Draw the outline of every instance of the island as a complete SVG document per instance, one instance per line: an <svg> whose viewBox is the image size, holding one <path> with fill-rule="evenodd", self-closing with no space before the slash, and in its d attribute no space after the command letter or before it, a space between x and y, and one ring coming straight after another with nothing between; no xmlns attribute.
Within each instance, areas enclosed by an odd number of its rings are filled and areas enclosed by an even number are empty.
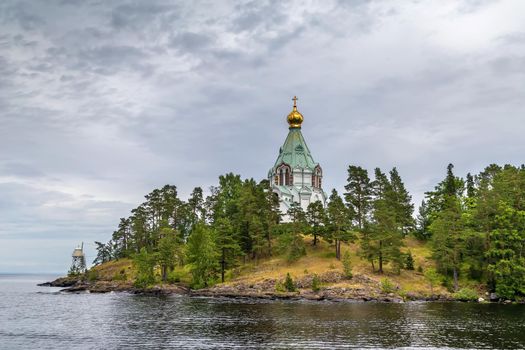
<svg viewBox="0 0 525 350"><path fill-rule="evenodd" d="M347 182L341 195L335 188L328 195L323 189L325 175L320 164L315 161L302 133L303 116L299 111L294 96L292 111L287 115L288 134L266 178L260 181L230 173L220 176L218 184L211 187L206 198L202 187L196 187L186 201L179 198L176 185L166 185L146 195L146 201L133 210L128 218L122 218L108 243L96 242L98 253L92 268L86 271L81 253L75 253L69 276L48 284L67 287L68 292L98 292L123 291L135 293L166 294L176 293L197 296L287 299L371 301L400 302L414 300L440 300L524 302L525 292L525 166L491 164L477 175L455 176L453 164L447 165L445 178L426 193L417 213L399 172L395 167L386 173L375 167L372 179L367 169L357 165L347 166Z"/></svg>

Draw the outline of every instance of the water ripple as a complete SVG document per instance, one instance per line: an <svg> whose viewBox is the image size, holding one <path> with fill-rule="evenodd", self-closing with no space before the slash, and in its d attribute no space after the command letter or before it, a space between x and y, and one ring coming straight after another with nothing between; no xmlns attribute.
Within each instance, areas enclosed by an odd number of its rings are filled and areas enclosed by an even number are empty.
<svg viewBox="0 0 525 350"><path fill-rule="evenodd" d="M354 349L359 348L382 349L525 349L525 305L492 305L445 303L418 303L396 304L262 301L176 297L153 297L121 293L107 294L64 294L55 289L35 286L35 279L11 278L7 281L0 276L0 349L54 348L103 349L137 348L144 349Z"/></svg>

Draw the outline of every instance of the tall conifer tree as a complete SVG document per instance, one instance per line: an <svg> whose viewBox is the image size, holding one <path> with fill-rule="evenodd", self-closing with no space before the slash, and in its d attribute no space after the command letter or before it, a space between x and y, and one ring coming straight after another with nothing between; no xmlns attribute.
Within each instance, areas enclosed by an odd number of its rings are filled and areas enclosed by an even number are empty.
<svg viewBox="0 0 525 350"><path fill-rule="evenodd" d="M306 219L308 223L309 227L309 231L310 231L313 237L313 245L316 246L319 237L321 236L323 228L323 224L326 220L325 215L325 209L320 201L316 201L309 204L307 210L306 215Z"/></svg>
<svg viewBox="0 0 525 350"><path fill-rule="evenodd" d="M396 208L398 204L398 194L394 189L387 176L377 167L375 170L375 179L372 183L372 191L374 198L372 205L373 210L371 222L367 225L367 229L363 232L363 236L361 242L364 255L371 263L374 270L374 262L377 261L378 265L378 272L383 273L383 267L385 263L392 262L397 270L402 266L402 257L400 249L402 245L402 232L403 222L399 221L399 217Z"/></svg>
<svg viewBox="0 0 525 350"><path fill-rule="evenodd" d="M370 181L367 170L361 167L351 165L348 169L347 185L345 187L346 193L344 194L346 202L349 207L355 214L355 218L357 222L357 227L362 230L365 225L368 213L370 209L371 193Z"/></svg>
<svg viewBox="0 0 525 350"><path fill-rule="evenodd" d="M339 261L341 258L341 242L347 242L354 239L354 235L351 229L352 223L352 218L350 209L346 207L342 199L334 188L331 193L327 207L327 221L328 239L334 241L336 257Z"/></svg>

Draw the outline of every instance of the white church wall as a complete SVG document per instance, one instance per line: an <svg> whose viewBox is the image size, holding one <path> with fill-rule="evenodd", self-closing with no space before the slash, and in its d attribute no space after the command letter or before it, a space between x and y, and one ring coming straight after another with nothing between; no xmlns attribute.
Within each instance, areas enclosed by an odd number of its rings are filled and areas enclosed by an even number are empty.
<svg viewBox="0 0 525 350"><path fill-rule="evenodd" d="M301 173L294 173L293 178L294 178L294 182L293 182L295 186L302 186L303 180L302 182L302 177Z"/></svg>
<svg viewBox="0 0 525 350"><path fill-rule="evenodd" d="M305 174L304 177L304 184L309 185L311 184L312 178L310 174Z"/></svg>

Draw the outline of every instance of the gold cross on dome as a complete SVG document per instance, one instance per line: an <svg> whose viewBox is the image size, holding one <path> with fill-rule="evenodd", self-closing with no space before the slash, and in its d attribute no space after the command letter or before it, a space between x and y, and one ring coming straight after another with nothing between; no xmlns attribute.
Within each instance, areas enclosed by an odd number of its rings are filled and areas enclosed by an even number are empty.
<svg viewBox="0 0 525 350"><path fill-rule="evenodd" d="M291 99L294 101L294 107L298 107L296 105L296 103L298 99L295 95L294 98Z"/></svg>

